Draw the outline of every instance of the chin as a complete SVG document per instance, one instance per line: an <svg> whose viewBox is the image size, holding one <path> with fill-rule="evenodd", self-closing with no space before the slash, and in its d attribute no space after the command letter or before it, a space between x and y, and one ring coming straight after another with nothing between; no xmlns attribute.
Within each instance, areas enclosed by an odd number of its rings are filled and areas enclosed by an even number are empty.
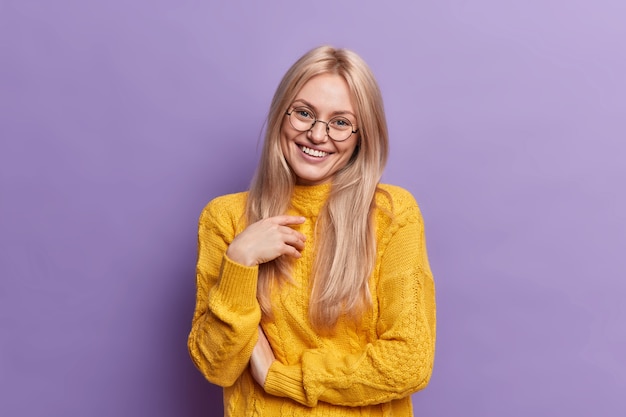
<svg viewBox="0 0 626 417"><path fill-rule="evenodd" d="M323 175L301 175L297 173L294 173L296 177L296 183L299 185L317 185L330 182L332 179L332 177Z"/></svg>

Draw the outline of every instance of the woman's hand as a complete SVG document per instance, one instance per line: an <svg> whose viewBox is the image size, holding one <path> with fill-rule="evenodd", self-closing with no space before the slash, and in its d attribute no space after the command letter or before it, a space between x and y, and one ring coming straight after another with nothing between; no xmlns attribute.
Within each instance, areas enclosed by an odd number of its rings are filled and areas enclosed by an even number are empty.
<svg viewBox="0 0 626 417"><path fill-rule="evenodd" d="M259 326L258 331L258 340L253 350L250 362L251 373L256 382L263 387L271 364L275 361L275 357L270 345L262 329Z"/></svg>
<svg viewBox="0 0 626 417"><path fill-rule="evenodd" d="M288 226L305 223L304 217L281 215L260 220L250 225L241 233L234 238L226 252L226 256L233 261L246 266L254 266L271 261L282 255L292 256L297 258L301 256L300 251L304 249L305 236Z"/></svg>

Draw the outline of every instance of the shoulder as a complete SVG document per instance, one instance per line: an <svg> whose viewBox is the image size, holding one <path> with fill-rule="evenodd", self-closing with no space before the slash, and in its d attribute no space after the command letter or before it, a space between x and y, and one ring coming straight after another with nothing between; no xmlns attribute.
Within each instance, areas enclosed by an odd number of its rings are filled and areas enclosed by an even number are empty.
<svg viewBox="0 0 626 417"><path fill-rule="evenodd" d="M247 198L248 192L241 192L223 195L214 198L206 205L205 209L224 208L229 209L235 207L245 206Z"/></svg>
<svg viewBox="0 0 626 417"><path fill-rule="evenodd" d="M200 215L200 224L206 226L218 224L229 223L231 224L236 223L244 216L248 192L240 192L236 193L219 196L210 201L203 209Z"/></svg>
<svg viewBox="0 0 626 417"><path fill-rule="evenodd" d="M376 205L381 209L389 212L396 216L400 215L408 211L415 211L419 212L419 207L413 195L407 190L399 186L387 184L379 184L376 196Z"/></svg>
<svg viewBox="0 0 626 417"><path fill-rule="evenodd" d="M420 227L423 227L423 220L420 209L413 195L407 190L398 186L386 184L379 184L376 194L376 214L375 216L377 227L380 231L386 231L389 235L393 235L398 229L410 224L416 224Z"/></svg>

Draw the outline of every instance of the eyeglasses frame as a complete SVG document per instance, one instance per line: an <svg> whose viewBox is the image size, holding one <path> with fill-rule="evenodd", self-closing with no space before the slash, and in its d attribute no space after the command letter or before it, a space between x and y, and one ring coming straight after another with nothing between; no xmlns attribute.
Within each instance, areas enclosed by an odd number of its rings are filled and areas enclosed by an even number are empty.
<svg viewBox="0 0 626 417"><path fill-rule="evenodd" d="M354 134L358 132L358 125L355 130L351 130L351 133L345 139L339 140L334 139L333 137L329 135L329 122L335 118L328 120L330 121L325 121L315 118L311 125L309 129L303 130L298 129L294 126L291 120L291 114L299 107L293 107L290 112L286 110L285 115L289 116L289 122L292 127L296 130L300 132L307 132L312 130L317 122L325 123L326 127L326 134L329 138L335 142L343 142L347 140ZM355 126L348 120L353 128Z"/></svg>

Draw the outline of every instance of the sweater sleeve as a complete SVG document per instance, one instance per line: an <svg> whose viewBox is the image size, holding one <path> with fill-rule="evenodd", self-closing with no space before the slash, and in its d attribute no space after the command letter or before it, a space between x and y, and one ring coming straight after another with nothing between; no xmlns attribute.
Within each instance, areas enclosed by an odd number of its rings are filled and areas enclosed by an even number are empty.
<svg viewBox="0 0 626 417"><path fill-rule="evenodd" d="M347 353L323 347L304 351L299 364L286 365L276 361L271 367L265 382L265 390L272 395L287 397L308 406L315 406L319 401L346 406L361 406L381 403L404 397L423 388L428 384L433 368L435 340L435 297L433 280L427 258L423 222L416 203L398 216L396 228L388 242L381 259L377 298L379 303L379 316L376 332L378 338L358 353Z"/></svg>
<svg viewBox="0 0 626 417"><path fill-rule="evenodd" d="M247 267L231 261L224 253L237 231L228 206L220 200L213 200L203 211L199 220L198 243L198 256L196 274L197 295L191 330L188 340L188 347L191 358L197 367L209 381L221 386L231 386L246 368L258 337L257 328L260 321L261 313L256 297L258 267Z"/></svg>

